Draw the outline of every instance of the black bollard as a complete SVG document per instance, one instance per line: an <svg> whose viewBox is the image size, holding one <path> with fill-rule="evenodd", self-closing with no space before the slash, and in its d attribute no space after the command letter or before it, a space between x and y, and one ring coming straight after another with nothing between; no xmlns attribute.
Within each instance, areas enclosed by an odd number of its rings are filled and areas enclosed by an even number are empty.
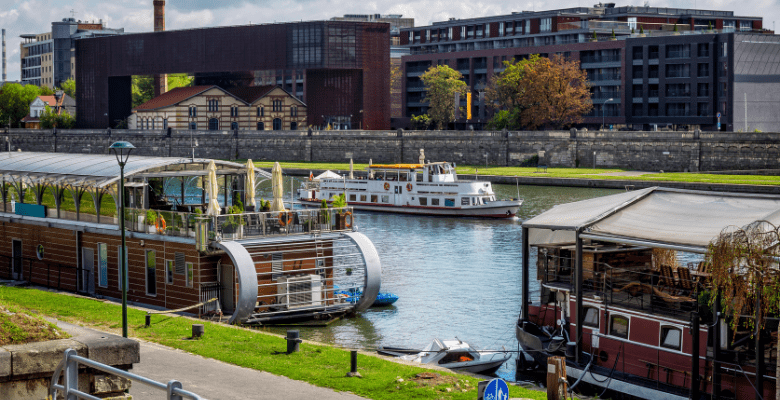
<svg viewBox="0 0 780 400"><path fill-rule="evenodd" d="M353 350L351 352L351 368L350 372L354 374L355 373L357 373L357 351Z"/></svg>
<svg viewBox="0 0 780 400"><path fill-rule="evenodd" d="M147 327L147 328L151 326L151 314L147 314L145 317L145 327Z"/></svg>
<svg viewBox="0 0 780 400"><path fill-rule="evenodd" d="M287 354L291 354L291 353L299 351L299 345L302 341L299 337L299 330L288 330L286 339L287 341Z"/></svg>

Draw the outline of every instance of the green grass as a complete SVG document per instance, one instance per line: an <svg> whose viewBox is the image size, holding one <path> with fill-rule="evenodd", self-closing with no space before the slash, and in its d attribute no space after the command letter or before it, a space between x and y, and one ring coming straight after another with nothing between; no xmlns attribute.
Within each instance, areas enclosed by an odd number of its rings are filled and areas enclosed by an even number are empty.
<svg viewBox="0 0 780 400"><path fill-rule="evenodd" d="M409 381L418 373L430 371L419 367L400 364L376 357L358 354L358 368L363 379L345 377L350 367L350 356L349 351L328 346L302 343L300 352L286 355L286 342L283 338L256 331L200 321L205 324L205 334L201 340L188 340L193 320L183 317L156 315L152 317L152 326L148 328L143 327L145 311L128 308L129 332L131 336L244 367L260 370L340 391L347 391L370 399L437 399L470 400L476 398L477 378L446 372L439 373L456 377L459 388L453 384L425 387ZM0 303L8 304L67 321L115 331L121 328L120 314L121 306L112 303L25 288L0 286ZM510 397L523 397L542 400L546 397L546 393L510 385ZM404 382L398 382L399 376Z"/></svg>
<svg viewBox="0 0 780 400"><path fill-rule="evenodd" d="M55 325L43 319L37 315L30 315L18 306L11 306L5 305L0 300L0 345L22 344L59 339L69 338L71 336L63 331Z"/></svg>
<svg viewBox="0 0 780 400"><path fill-rule="evenodd" d="M536 167L506 167L470 165L457 165L457 172L461 175L488 175L530 177L563 178L588 179L622 180L698 183L739 184L748 185L780 185L780 176L754 175L729 175L673 172L667 173L648 173L637 176L618 176L602 175L607 173L624 172L629 170L617 169L569 168L548 168L546 173L537 172ZM282 169L321 170L327 169L349 171L349 163L281 162ZM269 168L273 167L273 162L253 162L259 168ZM354 171L364 171L368 164L354 164Z"/></svg>

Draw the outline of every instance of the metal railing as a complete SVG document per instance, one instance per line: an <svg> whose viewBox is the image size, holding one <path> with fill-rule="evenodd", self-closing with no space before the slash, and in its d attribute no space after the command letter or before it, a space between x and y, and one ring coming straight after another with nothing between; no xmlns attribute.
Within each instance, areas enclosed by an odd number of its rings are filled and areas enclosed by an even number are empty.
<svg viewBox="0 0 780 400"><path fill-rule="evenodd" d="M63 360L57 367L52 378L49 390L50 398L56 399L62 396L68 400L84 399L93 400L100 400L100 398L91 395L78 390L78 372L79 364L114 375L118 376L147 385L160 390L166 391L166 399L173 400L180 400L184 397L196 400L203 400L200 396L196 394L182 389L182 384L178 381L172 380L165 384L119 369L79 356L77 354L76 350L70 348L65 351ZM63 384L58 383L62 377Z"/></svg>

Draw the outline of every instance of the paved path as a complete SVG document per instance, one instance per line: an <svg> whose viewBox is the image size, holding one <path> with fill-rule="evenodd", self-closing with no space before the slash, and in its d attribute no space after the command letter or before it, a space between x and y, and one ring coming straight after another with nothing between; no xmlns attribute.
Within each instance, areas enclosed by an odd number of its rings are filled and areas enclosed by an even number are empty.
<svg viewBox="0 0 780 400"><path fill-rule="evenodd" d="M206 358L157 344L140 341L140 364L135 364L131 372L162 383L166 383L173 379L180 381L184 389L197 394L206 399L215 400L294 399L311 400L359 400L364 398L355 395L319 387L303 382ZM166 397L164 392L139 383L134 382L130 392L134 400L162 400ZM96 330L77 326L59 321L55 321L61 327L73 335L79 332L107 334Z"/></svg>

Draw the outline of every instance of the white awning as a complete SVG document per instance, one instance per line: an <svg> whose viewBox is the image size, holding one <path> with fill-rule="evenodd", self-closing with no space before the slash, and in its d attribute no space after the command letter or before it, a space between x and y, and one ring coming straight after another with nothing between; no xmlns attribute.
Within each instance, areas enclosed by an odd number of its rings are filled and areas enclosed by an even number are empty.
<svg viewBox="0 0 780 400"><path fill-rule="evenodd" d="M531 245L574 242L574 231L579 229L590 238L600 238L618 242L623 239L637 243L686 246L702 250L725 229L743 227L757 221L765 220L775 225L780 224L780 196L696 191L661 188L656 187L592 199L558 206L524 223L529 229L529 240Z"/></svg>
<svg viewBox="0 0 780 400"><path fill-rule="evenodd" d="M343 179L343 176L340 175L332 171L328 170L317 176L312 180L317 181L318 181L322 179Z"/></svg>

